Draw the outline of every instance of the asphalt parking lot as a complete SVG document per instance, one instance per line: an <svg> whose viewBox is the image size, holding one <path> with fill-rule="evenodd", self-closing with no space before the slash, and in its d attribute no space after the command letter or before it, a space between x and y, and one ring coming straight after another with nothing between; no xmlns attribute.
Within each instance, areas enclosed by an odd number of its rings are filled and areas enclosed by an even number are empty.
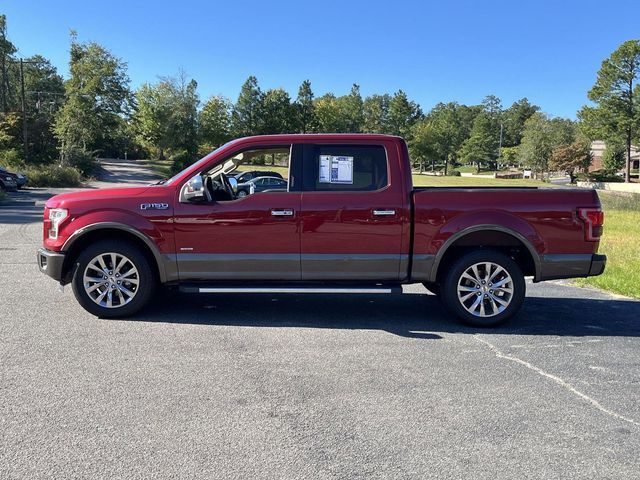
<svg viewBox="0 0 640 480"><path fill-rule="evenodd" d="M16 205L0 208L0 478L405 478L640 478L640 302L559 283L528 284L528 298L518 318L496 330L476 330L464 327L444 315L436 298L420 287L409 287L403 296L324 296L288 295L192 296L164 291L144 313L127 320L103 320L92 317L77 304L69 288L59 293L56 283L38 272L34 255L42 237L39 206Z"/></svg>

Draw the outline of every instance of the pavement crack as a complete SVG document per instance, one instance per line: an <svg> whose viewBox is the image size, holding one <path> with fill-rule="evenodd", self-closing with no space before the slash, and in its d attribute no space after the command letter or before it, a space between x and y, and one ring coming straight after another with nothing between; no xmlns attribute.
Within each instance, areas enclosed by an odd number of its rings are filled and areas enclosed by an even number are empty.
<svg viewBox="0 0 640 480"><path fill-rule="evenodd" d="M558 376L551 374L536 366L526 361L512 355L505 354L497 347L488 341L475 334L473 337L478 341L482 343L498 358L504 359L524 366L542 376L551 380L566 390L585 401L600 411L610 416L634 425L640 426L640 422L625 416L607 408L597 401L588 395L578 390L572 385Z"/></svg>

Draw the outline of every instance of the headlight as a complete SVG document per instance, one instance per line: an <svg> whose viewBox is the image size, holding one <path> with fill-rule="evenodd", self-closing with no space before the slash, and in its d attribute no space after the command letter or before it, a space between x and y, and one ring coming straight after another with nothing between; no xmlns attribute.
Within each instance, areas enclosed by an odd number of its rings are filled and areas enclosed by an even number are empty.
<svg viewBox="0 0 640 480"><path fill-rule="evenodd" d="M5 178L6 181L12 181L13 179L13 177L7 176Z"/></svg>
<svg viewBox="0 0 640 480"><path fill-rule="evenodd" d="M58 236L58 227L62 222L68 215L68 210L64 209L56 209L58 208L49 210L49 219L51 223L48 233L49 238L55 240Z"/></svg>

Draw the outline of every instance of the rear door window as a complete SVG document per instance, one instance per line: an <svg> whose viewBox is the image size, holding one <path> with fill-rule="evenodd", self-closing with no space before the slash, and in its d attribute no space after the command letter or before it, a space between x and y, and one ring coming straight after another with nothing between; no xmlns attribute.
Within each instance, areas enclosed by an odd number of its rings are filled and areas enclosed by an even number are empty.
<svg viewBox="0 0 640 480"><path fill-rule="evenodd" d="M375 191L385 188L388 184L388 164L386 152L383 146L377 145L305 145L305 149L303 169L303 191L337 191L341 192L354 191Z"/></svg>

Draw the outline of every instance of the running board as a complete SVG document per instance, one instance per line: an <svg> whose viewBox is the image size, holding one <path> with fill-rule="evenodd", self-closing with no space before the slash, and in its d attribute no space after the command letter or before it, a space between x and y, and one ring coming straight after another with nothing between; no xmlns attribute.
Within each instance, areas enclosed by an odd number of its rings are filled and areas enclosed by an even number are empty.
<svg viewBox="0 0 640 480"><path fill-rule="evenodd" d="M180 291L186 293L241 293L250 294L255 293L266 294L285 294L289 293L296 294L393 294L402 293L401 286L374 285L370 286L326 286L320 285L298 286L280 286L276 285L268 286L234 286L212 285L184 284L179 286Z"/></svg>

